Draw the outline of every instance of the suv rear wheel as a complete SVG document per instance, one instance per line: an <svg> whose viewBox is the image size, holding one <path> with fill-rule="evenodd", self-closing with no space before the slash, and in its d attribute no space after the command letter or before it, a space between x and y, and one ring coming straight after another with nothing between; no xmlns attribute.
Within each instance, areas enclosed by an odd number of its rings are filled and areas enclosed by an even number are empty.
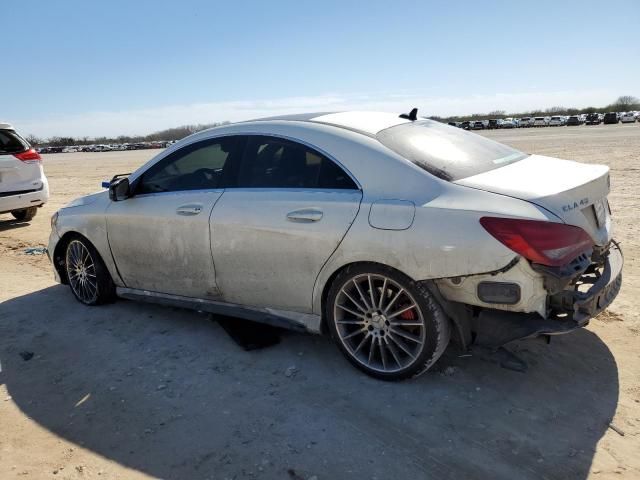
<svg viewBox="0 0 640 480"><path fill-rule="evenodd" d="M11 212L12 216L17 220L22 221L28 221L32 220L35 216L37 212L37 207L31 207L19 210L15 210Z"/></svg>

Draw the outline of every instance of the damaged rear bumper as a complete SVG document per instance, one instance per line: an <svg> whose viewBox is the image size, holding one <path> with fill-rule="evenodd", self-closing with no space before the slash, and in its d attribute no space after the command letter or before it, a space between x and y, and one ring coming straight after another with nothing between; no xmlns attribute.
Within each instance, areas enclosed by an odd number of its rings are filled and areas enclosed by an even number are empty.
<svg viewBox="0 0 640 480"><path fill-rule="evenodd" d="M579 323L586 324L590 318L594 317L604 310L612 303L619 293L622 283L622 270L624 262L622 252L618 244L615 242L609 250L605 263L603 271L597 275L593 274L590 275L596 275L589 278L594 280L590 288L585 292L577 291L573 292L573 319Z"/></svg>
<svg viewBox="0 0 640 480"><path fill-rule="evenodd" d="M592 259L596 260L574 271L572 276L559 281L559 277L548 272L550 282L561 286L558 291L550 292L548 303L550 312L546 319L536 313L526 313L492 309L482 309L470 318L470 326L472 333L473 343L496 348L516 340L569 333L588 324L589 320L603 311L614 301L620 290L622 282L623 255L618 243L612 242L609 247L595 253Z"/></svg>

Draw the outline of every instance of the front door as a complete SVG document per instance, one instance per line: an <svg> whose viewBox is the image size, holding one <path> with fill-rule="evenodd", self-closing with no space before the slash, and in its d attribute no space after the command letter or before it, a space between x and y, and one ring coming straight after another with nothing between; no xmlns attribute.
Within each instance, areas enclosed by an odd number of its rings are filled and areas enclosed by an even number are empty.
<svg viewBox="0 0 640 480"><path fill-rule="evenodd" d="M356 217L363 194L348 174L336 163L314 150L300 144L273 137L249 136L236 187L226 189L214 208L211 220L212 244L217 281L225 301L250 306L267 307L311 313L313 287L321 268L338 246Z"/></svg>
<svg viewBox="0 0 640 480"><path fill-rule="evenodd" d="M223 193L224 178L237 152L239 141L237 137L223 137L185 146L153 165L132 183L133 198L111 203L107 210L107 230L110 247L121 278L127 287L182 296L211 299L219 296L211 250L211 243L209 221L212 210Z"/></svg>

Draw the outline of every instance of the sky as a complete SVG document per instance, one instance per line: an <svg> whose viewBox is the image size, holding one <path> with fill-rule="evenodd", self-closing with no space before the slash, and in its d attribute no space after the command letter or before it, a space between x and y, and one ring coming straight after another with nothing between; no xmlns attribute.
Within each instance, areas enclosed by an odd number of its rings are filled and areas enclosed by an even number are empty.
<svg viewBox="0 0 640 480"><path fill-rule="evenodd" d="M420 115L458 115L495 110L518 111L555 106L605 106L621 95L640 95L640 0L430 1L325 0L269 1L111 0L102 2L67 0L6 0L1 9L4 60L0 64L0 121L10 121L22 134L90 136L148 133L179 125L241 120L290 113L357 109L405 112L418 106Z"/></svg>

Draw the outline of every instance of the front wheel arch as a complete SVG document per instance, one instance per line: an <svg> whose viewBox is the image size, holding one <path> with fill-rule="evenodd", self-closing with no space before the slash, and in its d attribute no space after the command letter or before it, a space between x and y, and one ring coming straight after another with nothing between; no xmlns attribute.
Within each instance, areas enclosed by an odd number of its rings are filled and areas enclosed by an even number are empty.
<svg viewBox="0 0 640 480"><path fill-rule="evenodd" d="M61 279L61 283L68 284L69 280L67 275L65 261L66 250L69 243L74 239L78 239L88 243L97 253L103 263L104 261L93 243L85 236L75 231L70 231L65 233L57 243L52 256L52 262Z"/></svg>
<svg viewBox="0 0 640 480"><path fill-rule="evenodd" d="M106 266L100 253L89 239L82 235L76 232L67 232L61 239L55 249L54 256L58 268L62 269L61 278L64 278L69 285L76 299L85 305L91 306L95 306L113 302L116 298L116 288L111 274ZM88 267L93 269L94 285L94 298L89 299L81 298L81 293L78 292L78 285L74 286L70 280L67 268L69 247L74 242L80 243L88 255L81 260L84 265L88 259L90 263ZM85 294L89 291L85 289Z"/></svg>
<svg viewBox="0 0 640 480"><path fill-rule="evenodd" d="M69 242L75 238L79 238L90 241L80 234L74 231L65 233L57 243L52 256L52 262L61 280L61 284L68 284L69 281L66 270L65 259L66 249Z"/></svg>

